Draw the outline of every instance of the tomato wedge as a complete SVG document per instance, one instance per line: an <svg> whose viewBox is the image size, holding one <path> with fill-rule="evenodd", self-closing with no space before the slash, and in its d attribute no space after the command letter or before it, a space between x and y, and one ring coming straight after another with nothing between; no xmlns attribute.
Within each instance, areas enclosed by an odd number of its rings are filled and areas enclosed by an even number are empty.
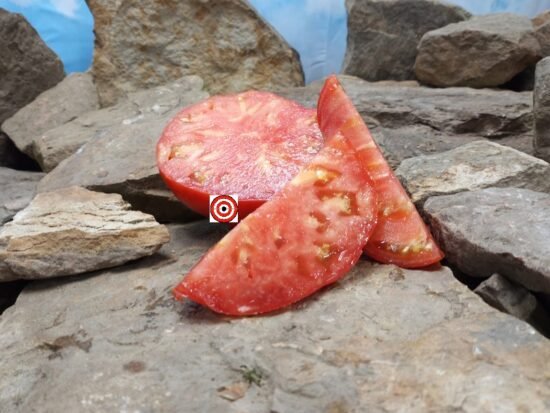
<svg viewBox="0 0 550 413"><path fill-rule="evenodd" d="M241 222L207 253L174 290L175 298L187 297L217 312L232 315L251 315L274 311L298 301L344 276L357 261L376 223L376 196L367 172L361 165L352 147L340 136L335 136L307 166L281 191Z"/></svg>
<svg viewBox="0 0 550 413"><path fill-rule="evenodd" d="M405 268L419 268L439 262L444 256L434 241L429 231L403 187L384 158L379 148L373 139L366 125L340 84L336 76L332 75L326 81L318 100L318 121L321 130L326 139L338 134L343 135L357 151L358 155L371 177L378 197L378 223L365 248L366 254L376 260L386 263L392 263Z"/></svg>
<svg viewBox="0 0 550 413"><path fill-rule="evenodd" d="M166 184L183 203L201 214L209 216L209 195L239 195L239 214L241 218L257 208L281 189L317 154L325 143L317 124L315 110L305 108L297 103L266 92L249 91L241 94L226 96L216 96L182 110L166 127L157 145L157 161L160 173Z"/></svg>

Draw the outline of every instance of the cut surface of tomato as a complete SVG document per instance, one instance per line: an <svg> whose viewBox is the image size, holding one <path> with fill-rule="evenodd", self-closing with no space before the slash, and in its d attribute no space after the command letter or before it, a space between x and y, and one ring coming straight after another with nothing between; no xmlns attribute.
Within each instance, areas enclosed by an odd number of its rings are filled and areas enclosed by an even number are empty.
<svg viewBox="0 0 550 413"><path fill-rule="evenodd" d="M249 91L241 94L225 96L216 96L182 110L166 127L157 145L157 161L160 173L166 184L182 202L203 215L208 215L209 195L239 195L239 214L242 218L258 207L282 188L318 153L325 142L317 125L315 109L306 109L297 103L266 92Z"/></svg>
<svg viewBox="0 0 550 413"><path fill-rule="evenodd" d="M407 268L415 268L424 267L439 262L444 256L433 239L431 234L402 185L394 174L371 135L366 125L337 79L333 74L326 81L318 100L318 119L320 128L326 139L338 134L344 136L357 151L358 156L372 179L378 198L378 223L365 248L366 254L378 261L395 264Z"/></svg>
<svg viewBox="0 0 550 413"><path fill-rule="evenodd" d="M217 312L232 315L250 315L264 313L276 310L296 302L344 276L359 259L363 248L376 223L376 197L368 174L361 165L353 149L344 138L335 135L310 163L275 196L242 221L205 255L174 290L175 298L187 297Z"/></svg>

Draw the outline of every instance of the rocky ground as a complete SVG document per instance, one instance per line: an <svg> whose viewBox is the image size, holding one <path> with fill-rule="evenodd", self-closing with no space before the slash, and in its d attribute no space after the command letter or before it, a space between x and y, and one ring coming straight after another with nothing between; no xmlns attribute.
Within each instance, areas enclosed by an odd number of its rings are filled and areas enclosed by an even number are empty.
<svg viewBox="0 0 550 413"><path fill-rule="evenodd" d="M508 14L473 18L461 8L430 0L348 0L349 44L341 81L447 256L441 267L412 271L363 259L342 281L286 310L266 316L237 319L220 316L190 302L174 302L170 289L228 229L207 223L178 202L162 183L155 162L155 144L164 126L178 109L216 93L255 88L273 91L315 108L321 81L305 86L298 56L243 0L183 1L112 2L88 0L96 19L97 46L92 72L64 77L60 61L22 17L0 10L0 298L0 411L5 412L313 412L550 412L550 164L550 56L550 13L532 20Z"/></svg>

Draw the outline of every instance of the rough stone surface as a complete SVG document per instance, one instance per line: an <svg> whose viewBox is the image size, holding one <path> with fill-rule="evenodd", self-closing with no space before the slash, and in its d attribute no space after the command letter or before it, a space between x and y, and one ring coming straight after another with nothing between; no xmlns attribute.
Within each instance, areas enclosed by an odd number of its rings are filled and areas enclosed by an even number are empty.
<svg viewBox="0 0 550 413"><path fill-rule="evenodd" d="M421 204L429 197L492 187L510 187L525 188L541 192L550 192L550 164L544 161L510 148L489 141L476 141L439 154L421 156L404 160L396 171L397 175L406 188L414 203Z"/></svg>
<svg viewBox="0 0 550 413"><path fill-rule="evenodd" d="M445 151L482 138L499 139L499 143L529 153L533 153L532 121L532 94L528 92L501 91L484 89L460 88L437 89L421 87L412 82L368 82L355 77L343 75L339 78L356 107L373 132L374 137L384 150L395 167L402 159ZM308 107L315 107L323 81L316 81L305 87L288 88L277 91L281 95L299 102Z"/></svg>
<svg viewBox="0 0 550 413"><path fill-rule="evenodd" d="M38 279L70 275L116 266L155 253L161 246L169 241L169 234L166 228L156 222L152 216L136 211L131 211L129 204L122 200L121 195L96 193L79 187L73 187L37 195L29 205L0 230L0 259L13 275L20 279ZM0 281L10 281L2 275L0 271Z"/></svg>
<svg viewBox="0 0 550 413"><path fill-rule="evenodd" d="M550 21L540 26L535 28L535 34L540 45L541 49L541 56L544 57L550 56Z"/></svg>
<svg viewBox="0 0 550 413"><path fill-rule="evenodd" d="M343 281L288 309L266 317L230 318L218 316L194 304L174 302L170 290L220 235L221 227L204 223L172 227L172 242L157 255L130 266L83 277L35 282L25 289L17 303L0 317L0 372L0 401L4 413L27 411L110 411L239 413L298 412L402 412L405 405L408 412L546 411L550 397L549 372L550 343L525 323L492 309L453 277L449 270L411 271L361 261ZM257 379L248 385L246 377Z"/></svg>
<svg viewBox="0 0 550 413"><path fill-rule="evenodd" d="M536 28L548 22L550 22L550 10L543 12L536 16L532 19L533 26Z"/></svg>
<svg viewBox="0 0 550 413"><path fill-rule="evenodd" d="M426 32L454 23L462 21L470 17L469 13L461 8L450 4L432 0L347 0L346 5L348 16L348 35L346 55L343 68L343 72L363 78L371 81L389 79L403 80L408 79L414 79L414 67L418 44L421 38Z"/></svg>
<svg viewBox="0 0 550 413"><path fill-rule="evenodd" d="M550 161L550 57L542 60L537 64L535 78L534 101L533 106L535 133L534 144L535 154L545 160Z"/></svg>
<svg viewBox="0 0 550 413"><path fill-rule="evenodd" d="M0 167L0 226L11 219L16 213L27 206L34 196L38 183L45 174L33 172L12 170L12 169Z"/></svg>
<svg viewBox="0 0 550 413"><path fill-rule="evenodd" d="M487 278L497 272L532 291L550 293L550 207L550 195L525 189L509 188L490 188L481 190L429 198L424 205L424 212L430 224L433 234L446 254L447 261L466 274L475 277Z"/></svg>
<svg viewBox="0 0 550 413"><path fill-rule="evenodd" d="M168 83L185 75L200 75L211 93L238 91L254 88L263 89L284 85L301 85L305 81L298 55L275 30L268 25L245 0L188 0L184 1L164 0L86 0L95 18L96 47L94 55L93 72L103 106L113 104L127 93Z"/></svg>
<svg viewBox="0 0 550 413"><path fill-rule="evenodd" d="M150 91L139 92L131 95L128 102L85 115L66 125L47 134L47 142L39 151L52 159L59 159L89 140L89 143L65 160L47 176L39 188L40 192L76 185L104 192L118 192L136 208L154 215L161 221L184 220L195 219L196 215L181 204L166 187L160 177L156 163L155 152L156 144L167 122L183 107L207 97L207 93L202 90L202 81L196 76L184 78L167 86L155 88Z"/></svg>
<svg viewBox="0 0 550 413"><path fill-rule="evenodd" d="M466 21L449 25L426 33L422 38L418 47L418 54L415 66L416 77L423 83L435 86L456 86L489 87L502 85L540 59L540 45L535 35L531 21L526 17L513 14L491 14L493 15L478 16Z"/></svg>
<svg viewBox="0 0 550 413"><path fill-rule="evenodd" d="M47 47L35 30L22 15L8 12L0 7L0 124L24 106L29 103L42 92L54 86L64 78L63 64L54 52Z"/></svg>
<svg viewBox="0 0 550 413"><path fill-rule="evenodd" d="M98 96L90 73L75 73L70 75L54 87L42 93L33 101L21 109L17 113L2 124L3 131L7 133L21 151L34 158L36 157L32 150L32 143L47 131L66 123L85 113L99 108Z"/></svg>
<svg viewBox="0 0 550 413"><path fill-rule="evenodd" d="M550 317L542 305L539 304L536 297L525 288L508 280L504 277L498 274L494 274L488 279L482 282L475 290L478 295L482 297L485 302L497 309L520 319L526 321L547 333L550 332Z"/></svg>
<svg viewBox="0 0 550 413"><path fill-rule="evenodd" d="M74 154L83 145L90 141L106 136L110 140L120 139L112 130L127 126L143 124L155 120L164 119L168 113L205 98L209 95L203 90L203 83L200 77L194 76L188 76L163 86L129 94L128 98L111 107L87 113L66 124L53 129L47 132L33 142L33 152L45 171L51 171L63 160ZM157 139L161 133L150 137ZM142 135L150 132L145 128ZM150 150L149 146L144 149Z"/></svg>

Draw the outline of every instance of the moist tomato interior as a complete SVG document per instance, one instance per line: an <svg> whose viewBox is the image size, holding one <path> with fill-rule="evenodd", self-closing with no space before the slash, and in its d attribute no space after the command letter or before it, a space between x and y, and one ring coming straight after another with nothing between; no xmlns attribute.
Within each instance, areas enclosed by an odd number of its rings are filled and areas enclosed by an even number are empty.
<svg viewBox="0 0 550 413"><path fill-rule="evenodd" d="M276 195L242 221L209 251L174 290L174 295L179 299L187 297L218 312L233 315L252 315L276 310L298 301L327 285L343 277L358 260L367 241L375 226L377 217L377 202L370 178L356 156L355 150L341 136L334 136L308 166L303 169Z"/></svg>
<svg viewBox="0 0 550 413"><path fill-rule="evenodd" d="M161 176L168 186L181 201L199 213L208 215L209 195L230 195L235 194L239 196L239 214L243 218L284 187L322 148L324 140L317 124L315 110L305 108L294 102L266 92L251 91L235 95L212 97L198 104L185 108L167 125L157 145L157 160Z"/></svg>

